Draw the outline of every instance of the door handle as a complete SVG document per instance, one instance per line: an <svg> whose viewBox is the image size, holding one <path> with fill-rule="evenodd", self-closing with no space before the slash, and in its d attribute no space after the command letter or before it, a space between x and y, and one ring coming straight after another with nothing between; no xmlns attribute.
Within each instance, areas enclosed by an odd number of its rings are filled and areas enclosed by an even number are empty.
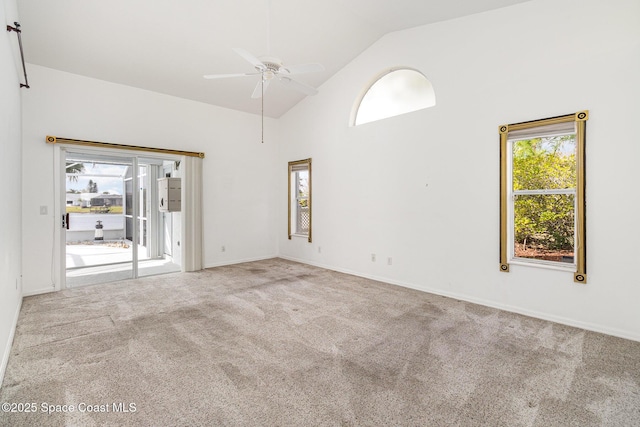
<svg viewBox="0 0 640 427"><path fill-rule="evenodd" d="M68 230L69 228L69 221L70 217L69 213L64 214L66 215L62 215L62 227Z"/></svg>

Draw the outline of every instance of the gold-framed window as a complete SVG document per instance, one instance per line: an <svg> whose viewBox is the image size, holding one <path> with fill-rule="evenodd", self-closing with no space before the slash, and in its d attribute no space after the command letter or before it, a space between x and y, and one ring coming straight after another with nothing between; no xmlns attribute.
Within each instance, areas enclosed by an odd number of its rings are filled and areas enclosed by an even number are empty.
<svg viewBox="0 0 640 427"><path fill-rule="evenodd" d="M290 239L294 236L306 237L308 242L312 242L312 203L311 168L312 160L310 158L302 160L288 162L288 238Z"/></svg>
<svg viewBox="0 0 640 427"><path fill-rule="evenodd" d="M575 283L587 283L586 266L585 157L586 123L589 111L580 111L573 114L500 126L500 271L509 272L511 264L538 266L573 272Z"/></svg>

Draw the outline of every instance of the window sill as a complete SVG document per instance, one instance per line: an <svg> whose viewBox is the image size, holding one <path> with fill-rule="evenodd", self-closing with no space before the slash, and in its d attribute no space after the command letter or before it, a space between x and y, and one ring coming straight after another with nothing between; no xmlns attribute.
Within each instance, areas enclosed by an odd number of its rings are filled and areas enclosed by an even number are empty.
<svg viewBox="0 0 640 427"><path fill-rule="evenodd" d="M569 272L576 272L577 270L576 265L573 263L569 264L569 263L564 264L556 262L543 261L539 260L531 260L523 258L512 258L509 262L510 265L517 265L537 268L541 268Z"/></svg>
<svg viewBox="0 0 640 427"><path fill-rule="evenodd" d="M308 234L302 234L292 233L291 235L292 237L296 237L301 238L308 239Z"/></svg>

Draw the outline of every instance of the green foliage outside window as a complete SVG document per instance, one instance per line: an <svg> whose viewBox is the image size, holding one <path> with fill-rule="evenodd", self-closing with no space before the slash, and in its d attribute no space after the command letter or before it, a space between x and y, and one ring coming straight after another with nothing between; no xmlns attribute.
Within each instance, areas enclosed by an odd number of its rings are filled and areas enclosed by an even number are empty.
<svg viewBox="0 0 640 427"><path fill-rule="evenodd" d="M543 251L548 250L573 251L574 243L574 223L575 213L573 194L536 194L534 195L516 195L514 202L514 228L516 251L529 247ZM576 145L575 134L557 137L539 138L517 141L513 142L513 190L545 190L575 189L577 185L576 172Z"/></svg>
<svg viewBox="0 0 640 427"><path fill-rule="evenodd" d="M299 206L304 208L308 206L309 191L308 184L308 171L301 171L296 174L298 193L297 197Z"/></svg>

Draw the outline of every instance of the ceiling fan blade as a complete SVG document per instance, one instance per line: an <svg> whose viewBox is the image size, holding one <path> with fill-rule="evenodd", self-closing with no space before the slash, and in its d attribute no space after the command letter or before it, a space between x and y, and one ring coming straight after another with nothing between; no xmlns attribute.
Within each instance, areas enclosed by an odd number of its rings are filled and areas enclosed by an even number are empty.
<svg viewBox="0 0 640 427"><path fill-rule="evenodd" d="M313 87L295 80L287 76L279 76L279 81L284 85L299 91L307 95L314 95L319 92Z"/></svg>
<svg viewBox="0 0 640 427"><path fill-rule="evenodd" d="M240 48L233 48L234 51L239 55L250 63L257 69L261 71L267 70L266 69L266 67L256 56L245 50Z"/></svg>
<svg viewBox="0 0 640 427"><path fill-rule="evenodd" d="M285 67L279 71L290 75L299 74L309 73L314 72L320 72L325 70L324 66L318 63L312 63L308 64L304 64Z"/></svg>
<svg viewBox="0 0 640 427"><path fill-rule="evenodd" d="M228 78L237 77L252 76L262 74L258 72L254 73L246 73L226 74L222 74L206 75L202 76L206 79L211 79Z"/></svg>
<svg viewBox="0 0 640 427"><path fill-rule="evenodd" d="M255 99L263 97L262 96L264 90L265 93L270 82L270 80L264 80L264 87L262 87L262 81L259 81L256 86L251 97L251 98Z"/></svg>

